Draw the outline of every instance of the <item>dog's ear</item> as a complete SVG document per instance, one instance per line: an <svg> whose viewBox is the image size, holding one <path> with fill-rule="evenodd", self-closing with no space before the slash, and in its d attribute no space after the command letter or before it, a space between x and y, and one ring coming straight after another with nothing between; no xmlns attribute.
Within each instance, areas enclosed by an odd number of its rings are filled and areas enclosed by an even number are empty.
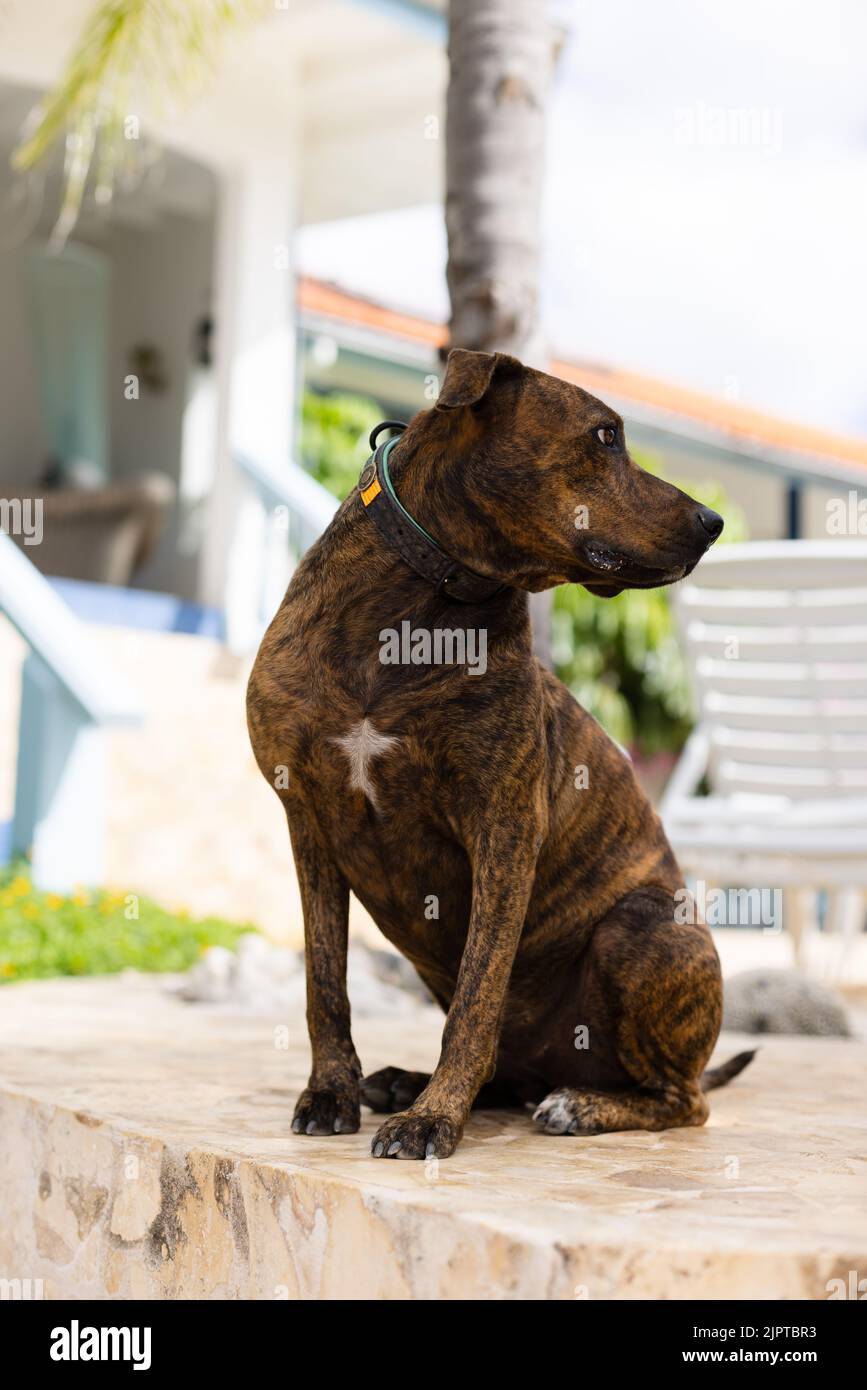
<svg viewBox="0 0 867 1390"><path fill-rule="evenodd" d="M445 376L436 403L436 408L449 409L476 404L485 396L497 374L523 371L523 366L517 358L501 353L487 353L462 349L454 349L448 354Z"/></svg>

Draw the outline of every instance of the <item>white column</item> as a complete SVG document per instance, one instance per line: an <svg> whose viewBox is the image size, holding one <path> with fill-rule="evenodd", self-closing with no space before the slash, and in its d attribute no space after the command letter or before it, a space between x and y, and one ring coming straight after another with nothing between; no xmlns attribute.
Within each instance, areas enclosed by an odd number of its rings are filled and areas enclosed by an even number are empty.
<svg viewBox="0 0 867 1390"><path fill-rule="evenodd" d="M223 174L220 185L215 284L215 366L217 386L217 460L202 559L201 590L204 601L226 608L229 646L244 651L256 642L260 625L258 616L268 521L263 508L241 485L233 455L243 453L281 477L291 455L295 348L293 251L294 183L292 158L288 151L259 158L247 166Z"/></svg>

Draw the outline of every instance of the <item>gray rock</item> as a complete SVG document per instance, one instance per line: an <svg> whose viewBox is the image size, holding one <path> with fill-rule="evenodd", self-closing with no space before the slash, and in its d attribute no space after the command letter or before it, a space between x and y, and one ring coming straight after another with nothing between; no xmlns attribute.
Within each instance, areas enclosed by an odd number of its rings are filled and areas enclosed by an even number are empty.
<svg viewBox="0 0 867 1390"><path fill-rule="evenodd" d="M825 986L805 978L794 971L780 970L753 970L732 976L724 982L723 1029L753 1034L794 1034L849 1037L851 1033L846 1011L838 995Z"/></svg>
<svg viewBox="0 0 867 1390"><path fill-rule="evenodd" d="M256 934L242 935L236 953L217 946L209 948L173 991L190 1003L224 1004L257 1014L304 1014L306 1006L306 985L303 953L281 947ZM432 1002L409 963L389 952L371 949L356 940L349 945L347 983L353 1017L411 1016Z"/></svg>

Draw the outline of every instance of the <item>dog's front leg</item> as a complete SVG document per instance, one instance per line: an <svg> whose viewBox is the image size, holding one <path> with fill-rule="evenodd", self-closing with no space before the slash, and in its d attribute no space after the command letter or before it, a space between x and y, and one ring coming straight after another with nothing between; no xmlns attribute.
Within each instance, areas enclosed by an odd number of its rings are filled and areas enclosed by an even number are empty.
<svg viewBox="0 0 867 1390"><path fill-rule="evenodd" d="M534 825L487 828L473 849L473 896L468 933L455 990L444 1029L439 1062L427 1086L408 1110L391 1116L379 1129L371 1145L374 1157L445 1158L455 1150L474 1099L483 1083L493 1075L502 1014L515 953L524 922L538 854L539 836Z"/></svg>
<svg viewBox="0 0 867 1390"><path fill-rule="evenodd" d="M307 1020L312 1056L312 1067L307 1089L302 1093L296 1105L292 1127L296 1133L317 1134L356 1133L360 1124L359 1082L362 1070L351 1038L349 1002L346 987L349 888L345 880L307 821L290 814L290 830L304 917L307 996Z"/></svg>

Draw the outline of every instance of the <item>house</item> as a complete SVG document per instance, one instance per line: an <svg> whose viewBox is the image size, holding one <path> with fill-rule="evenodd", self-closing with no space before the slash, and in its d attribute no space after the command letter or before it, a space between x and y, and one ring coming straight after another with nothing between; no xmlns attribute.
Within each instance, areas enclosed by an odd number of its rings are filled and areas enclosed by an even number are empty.
<svg viewBox="0 0 867 1390"><path fill-rule="evenodd" d="M107 205L89 192L71 238L62 249L45 250L60 207L61 154L36 173L14 173L8 160L36 103L57 81L93 0L33 0L2 8L0 55L0 415L0 491L7 527L28 498L45 502L46 548L20 546L29 561L45 555L57 605L31 574L32 603L13 602L23 570L0 534L0 601L31 649L20 733L0 759L0 796L19 807L6 850L34 850L37 873L59 887L76 876L99 880L103 859L95 830L90 858L77 840L63 863L33 848L63 841L49 832L62 802L82 806L79 824L103 825L99 699L81 699L79 634L62 614L67 610L89 624L223 640L231 653L248 654L278 601L296 553L327 524L335 504L294 456L298 390L353 390L374 396L387 414L409 415L432 399L443 326L296 275L294 233L304 225L434 201L442 195L442 143L429 137L443 106L446 78L444 0L275 0L257 24L238 29L216 58L212 79L195 101L170 116L130 112L137 178L120 184ZM715 477L743 505L754 535L824 534L827 501L865 486L867 447L608 366L555 360L551 369L603 396L624 413L634 445L657 454L677 478ZM77 563L91 565L90 580L48 561L50 540L72 535ZM90 492L45 488L46 468L89 473ZM112 701L112 723L139 718L134 690ZM18 696L0 690L0 707L14 716ZM47 774L45 727L55 728L51 770ZM161 648L158 660L170 678L171 655ZM109 683L112 652L101 653ZM57 652L74 652L59 670ZM0 823L12 814L0 799Z"/></svg>
<svg viewBox="0 0 867 1390"><path fill-rule="evenodd" d="M45 171L14 173L8 164L26 119L45 90L55 82L94 0L36 1L3 9L0 51L0 199L7 211L0 241L0 290L5 308L0 329L1 484L36 483L49 459L79 449L115 484L155 470L171 479L176 495L162 538L135 583L222 609L238 500L236 453L277 471L291 458L295 362L294 231L309 223L428 201L441 195L441 145L425 138L425 121L442 107L446 76L444 5L352 0L277 0L258 23L237 30L219 54L213 79L197 99L157 126L158 148L141 154L140 176L104 207L89 194L70 244L52 259L39 255L59 211L61 152ZM69 398L56 401L60 374ZM147 139L147 112L136 139Z"/></svg>
<svg viewBox="0 0 867 1390"><path fill-rule="evenodd" d="M67 607L53 602L31 563L40 550L0 536L0 603L29 647L18 740L3 744L1 823L8 820L14 783L16 812L5 852L33 851L34 875L45 887L103 878L102 703L89 695L73 616L159 631L221 633L225 624L234 649L250 649L265 605L279 589L289 564L285 532L266 544L262 489L270 484L281 497L298 470L291 460L296 339L293 237L299 225L412 204L440 196L441 146L425 137L426 122L442 108L446 77L444 4L399 0L276 0L217 52L211 81L179 112L130 111L129 136L136 177L118 185L109 204L89 192L71 238L62 249L45 250L60 209L62 150L44 169L15 173L9 161L35 104L57 83L94 0L30 0L0 12L0 401L0 495L11 532L28 497L43 503L54 538L80 526L74 548L84 564L111 527L102 574L130 576L111 586L68 580L59 586ZM289 503L307 534L329 516L329 501L305 474L289 490ZM92 825L91 850L58 855L57 817L74 804L79 825ZM87 497L67 486L47 493L46 474L52 471L94 484ZM21 651L1 622L7 680L17 681ZM31 605L20 602L21 575L28 572L32 594L40 593L38 633ZM275 561L264 599L253 568L267 552ZM157 476L163 488L143 523L141 493ZM112 717L136 718L134 694L111 702ZM18 692L3 690L0 708L15 711ZM258 492L243 482L242 460L257 480ZM151 523L162 506L160 535Z"/></svg>

